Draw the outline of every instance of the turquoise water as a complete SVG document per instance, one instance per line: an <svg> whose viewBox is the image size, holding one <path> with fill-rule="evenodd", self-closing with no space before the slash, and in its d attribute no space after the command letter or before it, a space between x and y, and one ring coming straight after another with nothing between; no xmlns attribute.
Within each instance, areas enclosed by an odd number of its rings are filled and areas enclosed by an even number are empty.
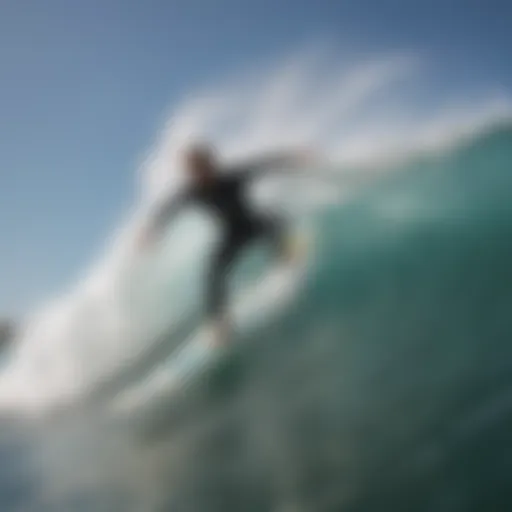
<svg viewBox="0 0 512 512"><path fill-rule="evenodd" d="M162 401L129 424L95 422L93 437L76 428L76 421L58 420L51 426L51 448L66 440L68 458L44 470L20 462L34 450L33 438L4 428L0 477L1 510L38 510L307 511L454 511L509 510L512 506L512 268L512 128L504 126L442 156L428 157L405 166L404 171L369 187L345 205L331 207L316 216L316 266L304 290L287 312L244 339L246 343L203 379L168 401ZM78 478L70 485L63 475L85 464L98 478ZM15 480L6 465L20 469ZM58 494L47 490L60 483ZM87 461L78 445L87 447Z"/></svg>

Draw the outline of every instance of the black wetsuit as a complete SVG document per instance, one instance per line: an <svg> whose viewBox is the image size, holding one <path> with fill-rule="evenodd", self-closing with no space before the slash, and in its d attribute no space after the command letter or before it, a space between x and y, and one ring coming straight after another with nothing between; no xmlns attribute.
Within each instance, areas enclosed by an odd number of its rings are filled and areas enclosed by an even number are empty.
<svg viewBox="0 0 512 512"><path fill-rule="evenodd" d="M162 223L177 210L188 204L201 206L213 214L220 222L222 231L221 240L217 249L212 256L208 270L206 300L206 312L208 316L216 318L223 313L226 301L227 278L232 265L242 249L255 240L266 239L271 243L276 252L280 251L282 247L283 233L282 224L277 218L258 214L251 209L246 197L247 186L253 177L257 176L274 162L269 161L224 173L217 176L207 185L190 187L166 205L160 213L159 218Z"/></svg>

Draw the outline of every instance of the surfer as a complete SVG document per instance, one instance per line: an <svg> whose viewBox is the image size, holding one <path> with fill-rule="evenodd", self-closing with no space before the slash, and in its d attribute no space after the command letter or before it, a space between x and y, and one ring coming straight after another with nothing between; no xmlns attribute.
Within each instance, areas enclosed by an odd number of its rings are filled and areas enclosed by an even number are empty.
<svg viewBox="0 0 512 512"><path fill-rule="evenodd" d="M183 165L188 182L181 192L164 201L142 233L141 243L146 246L151 244L172 218L188 205L197 205L203 207L221 222L221 241L211 257L207 274L206 293L206 313L208 324L212 326L215 343L222 343L229 338L230 326L229 315L226 309L227 281L229 273L242 250L257 240L267 241L277 258L286 261L293 257L283 221L274 216L255 212L249 205L245 195L249 182L270 170L296 167L305 163L304 154L300 152L285 152L260 158L224 169L218 162L213 148L206 145L195 145L185 151L183 157Z"/></svg>

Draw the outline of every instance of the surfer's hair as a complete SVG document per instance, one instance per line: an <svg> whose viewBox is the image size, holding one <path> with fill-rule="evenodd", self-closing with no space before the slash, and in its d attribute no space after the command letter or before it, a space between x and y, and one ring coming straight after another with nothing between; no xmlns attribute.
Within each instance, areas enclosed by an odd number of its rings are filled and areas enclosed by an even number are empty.
<svg viewBox="0 0 512 512"><path fill-rule="evenodd" d="M213 161L216 157L216 153L213 145L203 141L189 145L185 150L184 155L186 159Z"/></svg>

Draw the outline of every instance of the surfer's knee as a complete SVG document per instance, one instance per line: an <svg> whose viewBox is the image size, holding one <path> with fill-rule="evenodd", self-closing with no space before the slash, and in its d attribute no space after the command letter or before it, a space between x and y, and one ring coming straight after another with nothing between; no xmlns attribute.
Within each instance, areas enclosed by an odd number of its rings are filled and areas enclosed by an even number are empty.
<svg viewBox="0 0 512 512"><path fill-rule="evenodd" d="M290 234L288 230L283 223L279 222L275 222L272 228L271 235L271 240L273 251L275 255L278 259L287 259L289 250L289 242Z"/></svg>

